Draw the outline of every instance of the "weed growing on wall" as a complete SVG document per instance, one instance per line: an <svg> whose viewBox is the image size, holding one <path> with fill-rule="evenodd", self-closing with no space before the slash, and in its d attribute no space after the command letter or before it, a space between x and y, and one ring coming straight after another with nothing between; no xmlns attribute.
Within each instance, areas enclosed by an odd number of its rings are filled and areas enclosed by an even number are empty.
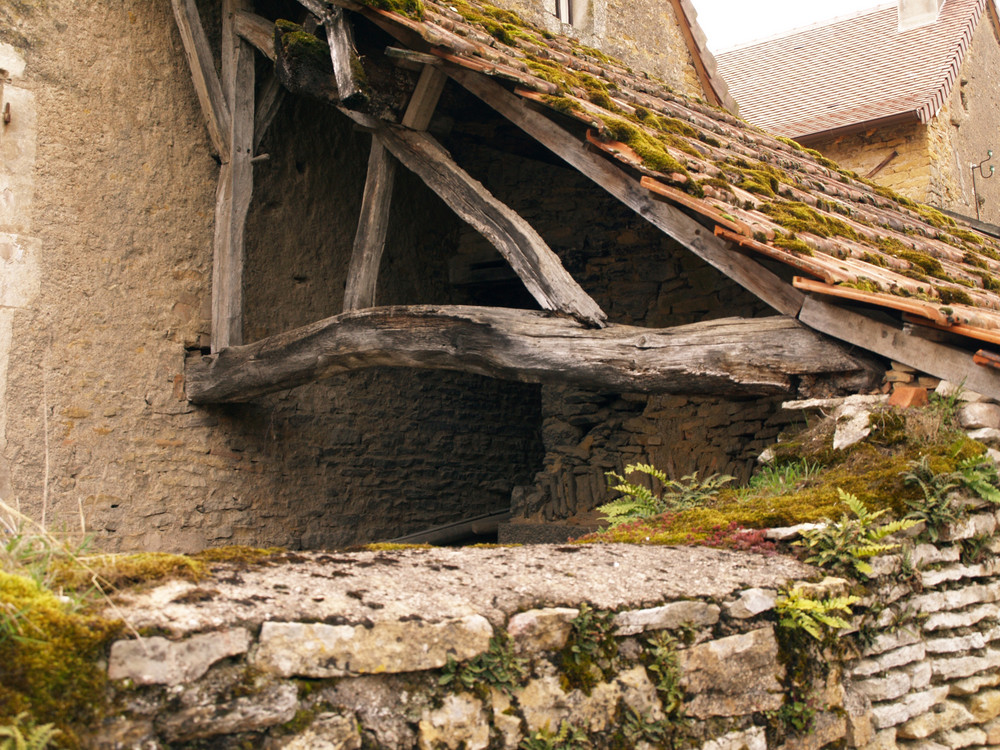
<svg viewBox="0 0 1000 750"><path fill-rule="evenodd" d="M571 622L571 630L565 646L560 653L561 681L564 690L580 689L589 696L595 684L613 675L614 670L614 661L618 652L618 645L613 635L614 613L594 610L586 602L580 605L579 614Z"/></svg>
<svg viewBox="0 0 1000 750"><path fill-rule="evenodd" d="M669 478L666 473L649 464L631 464L625 467L625 475L641 473L660 483L662 488L659 494L655 494L647 487L632 481L615 472L606 472L611 489L621 493L625 496L598 507L612 528L621 524L669 512L681 511L702 506L717 494L722 487L733 481L734 476L714 474L700 481L696 472L676 480Z"/></svg>
<svg viewBox="0 0 1000 750"><path fill-rule="evenodd" d="M458 663L449 655L438 685L470 690L484 695L492 687L510 695L523 682L528 670L528 660L514 656L512 643L507 633L492 637L488 650L466 662Z"/></svg>
<svg viewBox="0 0 1000 750"><path fill-rule="evenodd" d="M558 730L554 732L544 728L539 730L524 738L518 746L518 750L583 750L592 747L585 732L564 720Z"/></svg>
<svg viewBox="0 0 1000 750"><path fill-rule="evenodd" d="M801 588L793 588L779 597L776 604L780 627L801 630L819 641L827 640L838 631L851 628L851 623L847 618L853 615L851 607L860 601L859 597L850 595L820 599L810 597L804 593Z"/></svg>
<svg viewBox="0 0 1000 750"><path fill-rule="evenodd" d="M838 488L841 498L853 515L853 519L845 513L838 522L827 523L820 528L803 532L801 540L795 544L805 547L809 554L806 562L863 580L872 574L872 566L865 560L878 555L885 554L899 548L899 544L887 544L882 541L892 535L916 525L918 521L911 519L904 519L883 523L878 522L889 510L883 509L872 513L857 497Z"/></svg>

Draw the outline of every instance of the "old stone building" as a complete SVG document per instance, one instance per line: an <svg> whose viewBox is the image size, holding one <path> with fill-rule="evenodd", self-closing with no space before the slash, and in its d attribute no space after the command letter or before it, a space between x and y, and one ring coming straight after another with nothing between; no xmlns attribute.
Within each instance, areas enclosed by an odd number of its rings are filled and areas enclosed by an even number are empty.
<svg viewBox="0 0 1000 750"><path fill-rule="evenodd" d="M794 139L863 176L919 201L975 218L978 214L984 222L1000 223L1000 184L990 180L990 151L1000 154L997 130L1000 107L1000 23L993 0L902 0L719 54L719 66L745 118L771 132ZM975 175L970 167L985 162Z"/></svg>
<svg viewBox="0 0 1000 750"><path fill-rule="evenodd" d="M315 548L389 537L512 508L518 516L557 518L587 511L607 496L603 472L641 459L679 473L720 471L746 477L753 458L782 428L778 403L789 394L837 392L874 385L875 361L812 331L998 395L998 375L972 357L1000 328L995 242L872 188L706 103L726 99L684 3L590 4L590 15L518 4L526 18L491 5L303 0L83 4L53 0L0 8L4 104L11 104L0 138L2 293L0 323L0 493L52 527L86 524L106 549L191 549L233 543ZM909 331L945 328L934 342ZM851 311L822 299L863 305Z"/></svg>

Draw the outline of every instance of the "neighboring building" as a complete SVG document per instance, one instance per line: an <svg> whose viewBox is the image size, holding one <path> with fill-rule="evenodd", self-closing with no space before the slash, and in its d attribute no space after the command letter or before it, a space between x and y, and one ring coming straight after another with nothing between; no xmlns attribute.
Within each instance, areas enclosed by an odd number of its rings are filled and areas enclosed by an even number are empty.
<svg viewBox="0 0 1000 750"><path fill-rule="evenodd" d="M225 0L218 2L126 0L109 6L55 0L0 8L0 65L11 122L0 125L0 493L52 527L86 525L103 549L193 549L222 543L323 547L384 538L502 510L554 519L586 511L608 498L604 472L630 462L652 462L675 474L722 472L747 477L755 457L782 430L781 400L869 387L875 367L865 349L1000 397L1000 374L973 361L973 351L1000 342L1000 243L900 203L718 109L680 91L701 79L679 19L655 78L565 36L545 32L486 3L425 1L426 13L408 16L345 0ZM918 338L888 323L906 314L908 324L950 344ZM628 6L663 21L662 2ZM868 305L858 313L807 295Z"/></svg>
<svg viewBox="0 0 1000 750"><path fill-rule="evenodd" d="M773 133L792 138L861 175L917 200L976 218L971 164L985 161L991 149L998 156L983 168L988 179L990 164L1000 164L1000 26L994 0L903 0L871 10L751 44L717 55L720 69L745 119ZM1000 179L984 180L976 173L981 219L1000 224Z"/></svg>

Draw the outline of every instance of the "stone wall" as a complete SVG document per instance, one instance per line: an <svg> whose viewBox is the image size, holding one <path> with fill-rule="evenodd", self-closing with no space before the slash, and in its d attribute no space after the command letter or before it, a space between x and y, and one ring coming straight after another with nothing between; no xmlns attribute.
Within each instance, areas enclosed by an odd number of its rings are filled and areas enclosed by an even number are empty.
<svg viewBox="0 0 1000 750"><path fill-rule="evenodd" d="M865 176L889 159L888 163L872 177L874 181L918 201L945 208L975 218L976 214L970 165L985 160L989 149L1000 155L996 137L997 113L1000 109L1000 83L994 74L1000 63L1000 34L988 12L984 12L949 98L933 121L927 125L913 123L869 130L822 140L808 144L846 168ZM982 202L980 212L983 222L1000 223L1000 184L988 179L983 181L977 174L977 186ZM988 175L990 163L984 167Z"/></svg>
<svg viewBox="0 0 1000 750"><path fill-rule="evenodd" d="M565 739L529 747L596 747L700 747L704 750L845 747L885 750L1000 746L1000 566L988 554L997 551L997 513L982 508L944 531L940 543L911 545L904 555L879 558L850 629L820 644L801 630L781 625L777 609L791 586L814 600L843 595L850 584L835 577L816 581L818 571L782 555L731 552L697 547L666 548L613 545L451 550L439 549L279 556L260 566L219 564L210 578L197 583L174 581L121 597L120 611L135 627L163 635L114 643L107 664L121 707L84 745L105 748L186 746L292 748L513 748L563 730ZM789 542L797 531L775 529L767 536ZM968 561L974 539L986 562Z"/></svg>

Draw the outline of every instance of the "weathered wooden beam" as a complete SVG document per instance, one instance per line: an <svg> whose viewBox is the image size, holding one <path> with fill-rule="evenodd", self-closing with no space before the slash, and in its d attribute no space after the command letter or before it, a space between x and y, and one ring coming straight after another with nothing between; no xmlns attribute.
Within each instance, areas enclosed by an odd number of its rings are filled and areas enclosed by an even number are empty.
<svg viewBox="0 0 1000 750"><path fill-rule="evenodd" d="M798 376L865 372L866 364L851 356L840 346L788 317L716 320L662 330L613 325L601 330L587 329L564 317L541 312L499 308L414 306L374 308L346 313L244 346L230 348L210 356L192 355L184 371L188 399L197 403L237 402L352 370L380 366L450 370L530 383L557 383L616 392L707 393L731 395L759 395L791 392Z"/></svg>
<svg viewBox="0 0 1000 750"><path fill-rule="evenodd" d="M902 363L934 376L955 383L963 383L964 387L995 399L1000 399L1000 371L975 364L973 354L954 347L908 334L903 330L871 319L862 314L807 296L798 317L807 326L841 340Z"/></svg>
<svg viewBox="0 0 1000 750"><path fill-rule="evenodd" d="M348 273L343 308L345 312L374 306L378 274L387 234L396 166L396 161L377 137L373 136L369 157L367 177L358 226Z"/></svg>
<svg viewBox="0 0 1000 750"><path fill-rule="evenodd" d="M251 12L239 11L234 15L234 25L236 33L243 39L248 42L273 62L276 58L274 43L274 22Z"/></svg>
<svg viewBox="0 0 1000 750"><path fill-rule="evenodd" d="M691 251L783 314L797 315L805 296L759 264L736 251L724 240L714 236L713 232L670 204L655 200L632 178L605 158L588 150L582 141L493 81L480 74L450 65L443 70L453 79L626 205Z"/></svg>
<svg viewBox="0 0 1000 750"><path fill-rule="evenodd" d="M202 108L210 138L215 151L222 161L228 161L230 157L230 115L229 108L216 71L212 51L201 22L195 0L171 0L176 21L191 72L195 90Z"/></svg>
<svg viewBox="0 0 1000 750"><path fill-rule="evenodd" d="M444 148L428 134L386 124L374 118L342 108L343 112L360 124L372 130L394 156L408 169L415 173L463 219L495 246L511 265L542 309L561 311L591 326L602 327L608 318L597 304L566 271L558 257L531 226L518 214L493 196L485 187L457 165Z"/></svg>
<svg viewBox="0 0 1000 750"><path fill-rule="evenodd" d="M368 100L355 73L360 63L353 43L350 26L345 17L343 9L338 7L328 13L324 20L337 89L340 102L346 106L354 106L357 102Z"/></svg>
<svg viewBox="0 0 1000 750"><path fill-rule="evenodd" d="M407 109L402 120L402 126L416 130L427 130L448 77L435 66L425 65L422 70L413 94L408 104Z"/></svg>
<svg viewBox="0 0 1000 750"><path fill-rule="evenodd" d="M378 137L373 136L369 158L367 176L359 222L348 273L343 310L347 311L375 306L377 279L388 227L395 173L396 161L386 149ZM403 126L423 131L428 126L447 78L441 72L425 66L403 117Z"/></svg>
<svg viewBox="0 0 1000 750"><path fill-rule="evenodd" d="M253 188L254 109L255 65L253 48L236 34L234 21L236 12L250 10L250 0L223 0L222 67L222 83L231 114L230 136L231 159L222 166L217 194L213 268L211 349L215 351L242 343L242 298L245 223Z"/></svg>

